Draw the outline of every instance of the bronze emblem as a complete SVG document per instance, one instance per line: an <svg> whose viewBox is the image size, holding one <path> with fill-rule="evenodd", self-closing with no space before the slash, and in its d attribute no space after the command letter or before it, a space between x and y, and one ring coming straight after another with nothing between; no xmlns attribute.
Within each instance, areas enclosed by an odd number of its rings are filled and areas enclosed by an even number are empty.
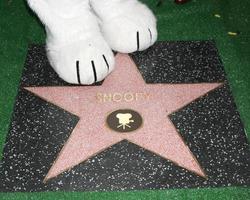
<svg viewBox="0 0 250 200"><path fill-rule="evenodd" d="M143 121L141 115L137 112L133 110L129 109L121 109L114 111L108 115L106 120L108 127L117 132L125 133L126 132L131 132L136 130L141 127Z"/></svg>

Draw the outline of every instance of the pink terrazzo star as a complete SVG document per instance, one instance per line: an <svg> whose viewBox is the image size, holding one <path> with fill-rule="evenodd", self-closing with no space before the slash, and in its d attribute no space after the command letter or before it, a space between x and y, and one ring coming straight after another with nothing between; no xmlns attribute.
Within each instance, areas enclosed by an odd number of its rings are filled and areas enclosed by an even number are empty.
<svg viewBox="0 0 250 200"><path fill-rule="evenodd" d="M123 140L127 140L171 161L181 167L193 172L202 177L206 176L198 162L185 143L168 117L168 115L183 107L198 98L221 85L221 83L180 84L146 84L143 79L137 68L128 55L119 53L116 57L116 67L113 73L110 74L101 86L82 86L48 87L28 87L26 89L49 102L58 106L80 117L80 119L45 178L45 181L52 178L73 167L113 145ZM116 110L125 108L139 112L143 119L143 126L133 132L123 133L119 133L111 129L106 126L106 119L108 114ZM130 98L126 99L111 95L117 94L125 94L130 93ZM143 95L135 97L131 101L132 95L137 93L146 94L144 99ZM110 95L113 97L100 99L101 95Z"/></svg>

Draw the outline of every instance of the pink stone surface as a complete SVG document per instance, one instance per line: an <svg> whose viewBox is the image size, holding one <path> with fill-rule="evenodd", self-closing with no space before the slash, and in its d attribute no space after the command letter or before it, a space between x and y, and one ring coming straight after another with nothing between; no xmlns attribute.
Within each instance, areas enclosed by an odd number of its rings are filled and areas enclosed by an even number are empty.
<svg viewBox="0 0 250 200"><path fill-rule="evenodd" d="M186 105L221 85L221 83L180 84L146 84L134 63L128 55L124 54L117 54L116 59L116 69L109 75L101 86L76 86L54 87L28 87L26 89L45 100L66 110L80 117L80 119L67 141L61 150L45 178L45 180L50 179L90 158L111 146L123 140L127 140L171 161L175 164L181 167L193 172L202 177L207 177L196 159L185 143L168 117L168 115L182 108ZM134 132L126 133L117 133L106 126L106 118L109 113L119 109L131 109L137 111L143 118L143 126ZM137 101L103 102L97 101L97 93L121 93L123 94L127 92L138 93L145 93L149 94L149 98L145 99L138 99Z"/></svg>

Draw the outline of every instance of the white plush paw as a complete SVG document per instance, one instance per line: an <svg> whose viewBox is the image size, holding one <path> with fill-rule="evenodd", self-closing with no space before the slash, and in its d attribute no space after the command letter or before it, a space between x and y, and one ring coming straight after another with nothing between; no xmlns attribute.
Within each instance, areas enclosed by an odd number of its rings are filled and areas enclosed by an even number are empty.
<svg viewBox="0 0 250 200"><path fill-rule="evenodd" d="M96 16L90 11L89 1L77 0L28 0L29 5L34 11L45 25L47 34L46 47L47 45L47 54L51 65L61 78L67 82L75 84L92 84L102 80L113 70L114 64L114 56L112 51L103 37L100 32L100 30Z"/></svg>
<svg viewBox="0 0 250 200"><path fill-rule="evenodd" d="M56 49L48 49L47 52L48 57L52 66L61 78L66 81L70 83L77 84L92 84L98 82L102 80L113 70L114 64L114 57L113 53L110 48L107 44L102 37L91 37L91 38L72 43L72 44L64 46L55 50Z"/></svg>
<svg viewBox="0 0 250 200"><path fill-rule="evenodd" d="M129 53L137 51L141 51L146 49L152 45L153 45L157 38L156 20L153 14L144 4L138 3L139 4L134 4L130 6L125 6L120 8L118 15L109 19L103 20L101 26L104 37L112 49L119 52L125 53Z"/></svg>

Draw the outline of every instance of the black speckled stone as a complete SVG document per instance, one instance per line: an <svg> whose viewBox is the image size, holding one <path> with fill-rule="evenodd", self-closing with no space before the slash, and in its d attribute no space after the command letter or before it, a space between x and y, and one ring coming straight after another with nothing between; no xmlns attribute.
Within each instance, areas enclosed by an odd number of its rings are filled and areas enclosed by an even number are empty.
<svg viewBox="0 0 250 200"><path fill-rule="evenodd" d="M132 58L138 66L146 82L151 83L190 83L213 82L222 82L226 80L225 72L216 47L214 41L197 41L193 42L184 41L180 42L167 42L167 46L165 42L159 42L145 51L132 54Z"/></svg>
<svg viewBox="0 0 250 200"><path fill-rule="evenodd" d="M189 83L212 82L225 82L223 86L198 99L177 112L173 113L170 117L174 124L208 176L206 180L144 149L126 141L122 141L83 163L64 173L46 183L42 182L45 176L63 145L78 121L78 117L70 114L62 109L50 104L22 89L25 86L55 86L70 85L59 79L48 63L43 46L31 45L29 49L12 118L9 133L7 137L0 168L0 191L55 191L59 190L72 191L103 191L176 188L189 188L235 186L250 186L250 151L243 125L236 107L214 42L210 41L195 41L193 42L159 42L149 49L143 52L138 52L131 55L138 66L145 80L151 83Z"/></svg>

